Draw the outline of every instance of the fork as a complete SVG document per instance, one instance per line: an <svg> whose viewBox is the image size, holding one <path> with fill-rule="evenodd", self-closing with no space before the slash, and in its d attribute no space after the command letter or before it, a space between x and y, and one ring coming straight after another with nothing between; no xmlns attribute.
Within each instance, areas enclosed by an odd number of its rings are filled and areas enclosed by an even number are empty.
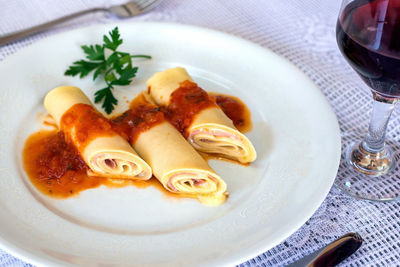
<svg viewBox="0 0 400 267"><path fill-rule="evenodd" d="M10 43L37 33L42 32L56 25L78 17L94 12L105 12L114 15L119 18L126 18L133 17L146 12L158 5L162 1L158 0L139 0L135 1L130 1L124 4L112 6L108 8L99 7L86 10L71 14L30 28L20 31L5 35L0 37L0 46Z"/></svg>

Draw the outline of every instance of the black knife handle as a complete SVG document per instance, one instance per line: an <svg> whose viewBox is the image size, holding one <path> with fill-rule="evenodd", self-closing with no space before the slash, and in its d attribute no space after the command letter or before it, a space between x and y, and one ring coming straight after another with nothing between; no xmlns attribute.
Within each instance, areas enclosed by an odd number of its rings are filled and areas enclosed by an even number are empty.
<svg viewBox="0 0 400 267"><path fill-rule="evenodd" d="M329 245L319 254L315 260L308 265L310 267L331 267L335 266L345 259L357 250L361 245L363 240L359 234L355 233L348 233L335 241Z"/></svg>

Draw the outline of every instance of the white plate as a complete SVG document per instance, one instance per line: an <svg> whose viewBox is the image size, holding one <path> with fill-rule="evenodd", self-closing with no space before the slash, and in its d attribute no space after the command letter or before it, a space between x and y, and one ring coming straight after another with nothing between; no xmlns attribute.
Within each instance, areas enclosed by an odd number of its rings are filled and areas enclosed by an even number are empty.
<svg viewBox="0 0 400 267"><path fill-rule="evenodd" d="M174 24L156 23L120 23L119 28L124 41L121 50L154 56L152 60L137 62L140 71L132 86L118 91L121 104L120 111L127 107L123 95L131 99L145 87L145 82L154 72L176 66L184 66L198 83L207 90L231 94L240 97L251 109L254 128L248 135L257 150L258 160L247 167L220 161L210 161L211 166L227 181L230 197L225 204L216 208L206 207L191 199L176 200L167 198L154 188L140 189L133 187L115 189L101 188L84 191L78 197L64 200L55 200L39 194L30 184L22 167L20 155L27 135L40 128L40 118L45 112L42 103L44 95L54 87L67 84L79 86L90 96L103 85L100 81L94 84L90 77L82 80L64 76L63 73L72 62L83 57L80 45L99 43L103 35L116 25L98 25L58 35L36 43L1 62L0 69L2 83L0 89L0 242L2 248L26 261L39 265L52 266L82 265L89 266L140 265L163 266L178 265L185 266L226 264L230 265L242 262L277 245L305 223L325 198L336 175L340 154L340 136L336 118L324 96L306 76L287 61L267 50L242 39L211 30Z"/></svg>

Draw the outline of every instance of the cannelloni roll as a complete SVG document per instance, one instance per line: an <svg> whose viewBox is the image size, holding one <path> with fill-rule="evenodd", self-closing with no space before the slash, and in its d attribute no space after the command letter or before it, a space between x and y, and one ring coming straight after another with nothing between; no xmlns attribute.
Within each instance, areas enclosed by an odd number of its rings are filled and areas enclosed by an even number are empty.
<svg viewBox="0 0 400 267"><path fill-rule="evenodd" d="M189 197L196 198L203 204L211 206L216 206L225 202L227 196L226 189L226 183L211 169L207 163L184 138L177 129L166 120L163 113L158 107L146 101L142 94L134 100L129 111L128 111L118 118L114 119L113 122L117 130L122 136L127 136L134 148L143 159L151 166L154 175L167 191ZM127 128L123 125L135 125L131 128Z"/></svg>
<svg viewBox="0 0 400 267"><path fill-rule="evenodd" d="M215 102L206 92L197 86L184 68L178 67L154 74L147 82L147 91L155 103L165 108L167 117L181 132L195 149L202 152L217 154L236 160L242 163L248 163L256 160L256 152L252 144L248 138L237 130L232 122Z"/></svg>
<svg viewBox="0 0 400 267"><path fill-rule="evenodd" d="M68 142L70 142L76 147L82 158L90 168L90 175L112 178L147 180L153 175L150 166L142 159L138 155L126 140L124 139L113 130L110 122L99 112L94 107L91 102L79 88L70 86L62 86L54 89L47 94L44 101L44 105L48 112L55 120L61 131L63 131Z"/></svg>
<svg viewBox="0 0 400 267"><path fill-rule="evenodd" d="M162 123L141 134L133 146L152 168L154 174L167 190L171 192L190 196L194 196L199 199L201 203L213 206L222 204L225 200L226 183L210 168L206 162L186 141L182 136L168 121Z"/></svg>

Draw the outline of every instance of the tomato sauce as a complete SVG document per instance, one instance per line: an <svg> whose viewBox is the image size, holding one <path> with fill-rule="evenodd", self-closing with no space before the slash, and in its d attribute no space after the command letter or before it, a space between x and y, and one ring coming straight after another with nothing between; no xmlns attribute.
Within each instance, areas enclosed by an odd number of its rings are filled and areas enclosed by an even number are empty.
<svg viewBox="0 0 400 267"><path fill-rule="evenodd" d="M104 137L113 136L117 134L112 130L112 126L109 120L106 118L91 105L79 103L74 105L68 110L64 114L61 119L60 126L61 124L61 130L66 134L66 138L69 139L74 138L74 144L79 151L83 151L84 148L95 138L100 136Z"/></svg>
<svg viewBox="0 0 400 267"><path fill-rule="evenodd" d="M112 119L113 129L119 134L127 140L130 144L134 144L141 133L148 130L156 125L161 123L165 121L164 115L160 108L152 104L146 100L142 93L133 100L130 106L130 109L125 112L121 115Z"/></svg>
<svg viewBox="0 0 400 267"><path fill-rule="evenodd" d="M191 124L197 114L198 114L204 109L211 107L219 106L232 121L235 126L239 131L244 132L250 131L252 127L251 120L251 115L249 110L245 104L237 97L214 93L208 93L199 87L196 83L189 81L185 81L180 84L180 87L171 94L169 105L162 109L171 123L187 138L188 134L186 130Z"/></svg>
<svg viewBox="0 0 400 267"><path fill-rule="evenodd" d="M171 95L169 105L163 110L168 120L187 138L188 134L186 130L191 124L195 116L202 110L207 108L216 106L215 100L209 97L209 95L195 83L187 80L181 83L179 88L174 91Z"/></svg>
<svg viewBox="0 0 400 267"><path fill-rule="evenodd" d="M63 198L74 195L85 189L97 187L101 184L101 179L96 177L88 178L86 173L89 168L81 158L75 147L65 142L64 133L55 131L40 131L31 135L26 141L23 153L23 159L24 167L31 181L39 191L46 195L50 195L54 197Z"/></svg>

